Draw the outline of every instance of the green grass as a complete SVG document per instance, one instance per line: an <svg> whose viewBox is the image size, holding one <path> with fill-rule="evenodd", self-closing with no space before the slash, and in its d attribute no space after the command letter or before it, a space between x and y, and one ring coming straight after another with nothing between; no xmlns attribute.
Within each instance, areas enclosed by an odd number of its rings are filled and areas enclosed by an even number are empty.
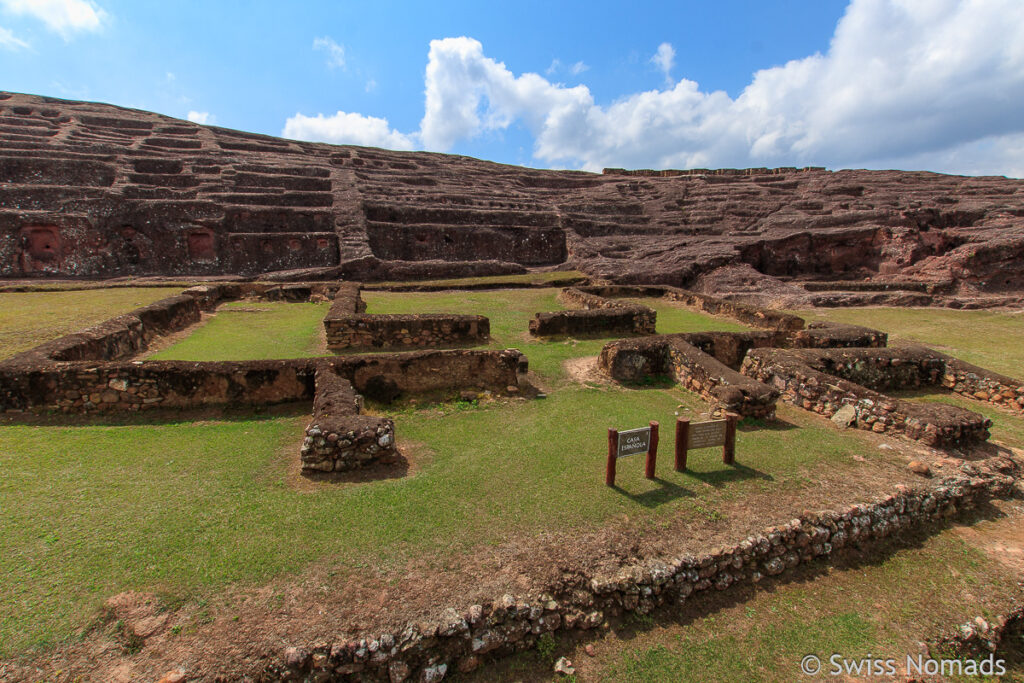
<svg viewBox="0 0 1024 683"><path fill-rule="evenodd" d="M657 311L656 331L660 334L665 334L706 331L748 331L750 328L728 318L712 316L693 310L679 304L652 297L639 298L622 300L644 305Z"/></svg>
<svg viewBox="0 0 1024 683"><path fill-rule="evenodd" d="M0 293L0 359L6 358L58 337L102 322L110 318L127 313L134 309L180 293L181 287L163 288L114 288L71 291L33 292L14 292Z"/></svg>
<svg viewBox="0 0 1024 683"><path fill-rule="evenodd" d="M411 285L458 287L468 285L521 284L543 284L568 278L585 278L585 274L578 271L548 271L546 272L535 272L520 274L459 278L455 278L415 281L397 281L367 284L372 288L384 288L392 286L402 286Z"/></svg>
<svg viewBox="0 0 1024 683"><path fill-rule="evenodd" d="M829 461L831 470L849 465L854 451L872 457L864 446L835 432L812 430L769 430L740 434L740 468L724 467L713 450L692 453L688 474L671 472L672 436L664 433L658 481L643 479L641 456L619 462L618 491L603 486L606 427L637 427L654 418L669 426L678 403L702 410L700 401L677 390L611 390L576 386L552 393L548 399L476 406L454 404L393 410L401 443L418 442L431 452L417 476L345 486L326 485L301 493L285 483L308 417L305 406L290 416L196 422L62 426L0 426L0 508L5 511L0 540L0 656L60 642L85 625L105 598L126 590L156 591L171 601L208 598L235 581L251 586L316 562L343 570L363 566L388 567L418 556L433 562L488 544L499 544L515 533L533 534L552 528L590 530L617 516L670 520L684 516L716 518L718 504L773 487L794 492L811 486L811 467Z"/></svg>
<svg viewBox="0 0 1024 683"><path fill-rule="evenodd" d="M818 309L795 312L808 320L826 320L867 326L889 332L891 345L894 341L910 341L923 343L979 366L1017 378L1024 378L1024 311L964 311L929 308L845 308L841 309Z"/></svg>
<svg viewBox="0 0 1024 683"><path fill-rule="evenodd" d="M950 531L873 562L829 572L810 583L803 581L780 584L775 590L756 593L740 605L727 606L713 614L635 634L623 640L607 640L600 664L582 678L588 681L644 682L667 681L791 681L805 679L799 668L801 659L810 653L818 656L824 665L820 679L832 666L827 659L835 652L849 658L896 658L902 667L907 654L918 655L917 641L935 636L976 615L994 616L987 605L1009 600L1015 591L1012 571L968 545ZM978 600L983 589L986 601Z"/></svg>
<svg viewBox="0 0 1024 683"><path fill-rule="evenodd" d="M430 313L483 314L489 317L491 330L491 348L518 348L527 355L531 368L546 382L560 383L562 376L562 364L570 358L598 355L603 346L619 335L600 338L570 339L542 341L528 335L528 324L537 312L565 310L565 306L558 301L559 288L541 288L527 290L449 291L422 293L363 292L363 298L367 303L367 314ZM642 299L643 304L654 306L658 311L658 332L678 332L714 329L718 330L745 329L741 326L653 299Z"/></svg>
<svg viewBox="0 0 1024 683"><path fill-rule="evenodd" d="M323 355L320 346L322 320L329 307L328 303L296 303L253 301L238 301L221 305L213 318L182 340L152 356L153 359L164 360L218 361L223 360L255 360L295 358Z"/></svg>

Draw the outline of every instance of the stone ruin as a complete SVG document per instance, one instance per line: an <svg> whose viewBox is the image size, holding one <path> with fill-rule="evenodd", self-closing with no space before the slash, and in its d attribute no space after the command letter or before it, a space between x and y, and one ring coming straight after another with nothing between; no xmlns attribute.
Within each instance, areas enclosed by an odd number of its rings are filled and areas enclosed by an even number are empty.
<svg viewBox="0 0 1024 683"><path fill-rule="evenodd" d="M0 277L232 276L367 281L514 273L537 267L574 269L620 284L664 284L766 303L995 305L1017 297L1024 286L1024 185L1020 180L890 171L828 171L818 168L664 171L606 170L603 174L529 169L447 155L298 142L201 125L114 106L0 92Z"/></svg>

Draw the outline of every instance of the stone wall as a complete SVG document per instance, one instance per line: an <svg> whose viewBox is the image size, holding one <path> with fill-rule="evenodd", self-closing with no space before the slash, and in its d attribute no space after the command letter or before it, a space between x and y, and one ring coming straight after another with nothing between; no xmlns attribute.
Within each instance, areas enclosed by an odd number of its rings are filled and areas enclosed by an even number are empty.
<svg viewBox="0 0 1024 683"><path fill-rule="evenodd" d="M736 371L680 339L669 340L667 349L670 374L679 384L725 410L745 417L766 418L774 417L779 392Z"/></svg>
<svg viewBox="0 0 1024 683"><path fill-rule="evenodd" d="M451 392L462 390L485 390L500 394L519 393L519 377L528 371L527 357L516 349L494 350L476 350L452 349L448 350L431 350L395 353L342 356L329 360L339 375L349 380L358 392L368 395L367 388L379 377L392 383L399 394L409 395Z"/></svg>
<svg viewBox="0 0 1024 683"><path fill-rule="evenodd" d="M745 332L708 332L655 335L641 339L621 340L605 345L599 357L599 366L607 375L619 381L638 382L651 375L668 375L686 388L699 394L714 405L743 416L763 418L773 416L779 392L739 372L747 353L752 349L788 347L845 347L851 345L885 345L886 334L868 328L832 323L814 325L805 330L769 330Z"/></svg>
<svg viewBox="0 0 1024 683"><path fill-rule="evenodd" d="M743 416L763 418L774 416L778 392L763 384L738 372L714 355L715 351L732 361L742 356L749 344L771 342L774 333L688 333L669 335L655 335L638 339L621 340L605 345L599 357L599 365L606 374L619 381L638 382L649 376L668 375L685 388L698 394L716 406Z"/></svg>
<svg viewBox="0 0 1024 683"><path fill-rule="evenodd" d="M128 358L146 349L154 338L177 331L199 321L201 312L199 301L185 294L164 299L121 316L116 317L77 333L66 335L40 345L7 360L4 364L27 365L38 365L53 361L112 360Z"/></svg>
<svg viewBox="0 0 1024 683"><path fill-rule="evenodd" d="M848 349L826 350L755 349L748 353L742 368L743 373L769 385L780 392L783 400L826 416L835 416L841 408L848 411L847 423L878 433L900 434L936 447L948 447L980 442L988 438L991 421L976 413L953 406L929 403L916 403L887 396L859 382L887 390L916 387L937 383L942 376L944 363L939 354L907 349Z"/></svg>
<svg viewBox="0 0 1024 683"><path fill-rule="evenodd" d="M366 415L361 415L362 399L354 390L350 382L340 376L324 361L317 369L315 377L316 387L312 420L306 429L306 434L300 453L303 470L324 472L343 471L378 462L389 462L396 452L394 423L390 418Z"/></svg>
<svg viewBox="0 0 1024 683"><path fill-rule="evenodd" d="M363 393L371 381L392 382L399 393L411 395L474 389L503 394L519 392L518 376L527 370L527 360L520 351L508 350L437 350L402 353L351 356L327 359L205 362L177 361L64 362L32 367L8 363L0 364L0 412L32 412L59 411L69 413L162 408L190 408L214 405L261 405L281 402L314 400L315 390L314 376L319 363L326 363Z"/></svg>
<svg viewBox="0 0 1024 683"><path fill-rule="evenodd" d="M216 405L261 405L300 400L312 400L314 393L314 360L289 360L209 362L167 361L61 362L35 367L0 363L0 412L36 412L57 411L68 413L165 408L192 408Z"/></svg>
<svg viewBox="0 0 1024 683"><path fill-rule="evenodd" d="M534 336L589 335L605 335L609 333L638 334L654 334L656 326L656 312L647 307L629 303L624 303L593 294L580 288L570 287L560 291L559 298L566 305L577 306L581 310L574 310L539 313L529 322L529 331Z"/></svg>
<svg viewBox="0 0 1024 683"><path fill-rule="evenodd" d="M444 314L365 315L366 306L359 293L361 286L357 283L344 283L337 291L334 302L324 320L328 347L335 350L350 349L436 347L485 344L489 339L489 319L483 316Z"/></svg>
<svg viewBox="0 0 1024 683"><path fill-rule="evenodd" d="M685 603L710 590L748 589L768 576L782 576L809 562L831 562L847 549L869 550L877 543L904 533L910 534L979 506L993 497L1011 497L1016 484L1014 474L975 470L972 474L950 477L934 488L911 490L901 486L893 495L838 510L810 513L698 556L684 555L645 558L593 575L563 575L559 581L531 595L505 595L477 604L439 609L431 618L418 620L392 632L356 638L326 635L317 643L291 645L264 674L273 680L325 680L440 681L450 672L469 672L492 660L535 647L542 634L550 633L580 634L603 626L608 620L630 614L648 614L660 607Z"/></svg>
<svg viewBox="0 0 1024 683"><path fill-rule="evenodd" d="M952 391L976 400L987 402L1018 412L1024 412L1024 381L1001 375L945 355L945 369L941 382L942 386Z"/></svg>

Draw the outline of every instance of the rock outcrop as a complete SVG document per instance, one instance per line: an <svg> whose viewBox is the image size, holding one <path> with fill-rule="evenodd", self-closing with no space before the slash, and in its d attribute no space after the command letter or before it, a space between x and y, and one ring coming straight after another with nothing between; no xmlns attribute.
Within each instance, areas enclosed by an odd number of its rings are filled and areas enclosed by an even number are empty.
<svg viewBox="0 0 1024 683"><path fill-rule="evenodd" d="M819 168L671 171L606 170L604 174L528 169L457 156L299 142L195 124L133 109L0 92L0 277L163 275L253 275L300 269L333 277L387 278L405 273L513 272L524 267L573 267L614 282L703 286L730 291L805 293L792 280L834 280L879 282L897 290L909 283L947 292L1014 293L1024 289L1024 181L997 177L958 177L925 172L824 170Z"/></svg>

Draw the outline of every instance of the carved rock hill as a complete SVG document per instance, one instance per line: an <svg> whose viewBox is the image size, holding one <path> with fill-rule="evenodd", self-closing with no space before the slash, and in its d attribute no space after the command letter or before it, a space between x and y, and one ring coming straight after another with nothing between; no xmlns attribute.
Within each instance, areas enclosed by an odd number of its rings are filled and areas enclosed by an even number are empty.
<svg viewBox="0 0 1024 683"><path fill-rule="evenodd" d="M606 171L602 174L528 169L449 155L297 142L186 122L142 111L21 94L0 93L0 277L105 277L129 275L253 275L303 268L306 276L369 278L515 271L530 267L572 267L621 283L705 284L727 290L787 288L787 278L934 282L964 292L1015 292L1024 289L1024 182L1000 177L962 177L923 172L768 169L697 171Z"/></svg>

